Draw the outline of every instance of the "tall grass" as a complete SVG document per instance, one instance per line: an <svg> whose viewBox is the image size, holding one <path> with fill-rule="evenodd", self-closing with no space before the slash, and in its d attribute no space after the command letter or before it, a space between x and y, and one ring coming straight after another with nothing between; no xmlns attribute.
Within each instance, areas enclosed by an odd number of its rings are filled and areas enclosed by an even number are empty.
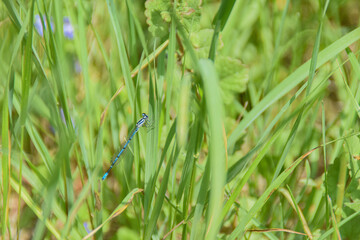
<svg viewBox="0 0 360 240"><path fill-rule="evenodd" d="M134 1L16 1L3 0L0 6L0 28L1 184L1 238L6 239L277 239L355 239L360 235L359 181L360 171L359 110L360 90L359 39L360 4L356 0L338 1L166 1L160 0ZM129 152L111 172L104 182L101 178L111 159L140 118L143 111L150 116L152 127L134 136Z"/></svg>

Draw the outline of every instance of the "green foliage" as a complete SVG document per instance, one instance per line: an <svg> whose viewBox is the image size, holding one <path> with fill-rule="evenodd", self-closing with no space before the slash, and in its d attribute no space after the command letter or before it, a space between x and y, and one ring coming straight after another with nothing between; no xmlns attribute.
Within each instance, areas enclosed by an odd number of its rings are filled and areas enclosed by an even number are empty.
<svg viewBox="0 0 360 240"><path fill-rule="evenodd" d="M215 64L216 69L219 76L219 80L221 89L222 98L225 104L231 104L236 96L240 93L245 92L247 85L249 76L249 72L248 68L237 59L220 55L216 57Z"/></svg>
<svg viewBox="0 0 360 240"><path fill-rule="evenodd" d="M0 77L1 135L0 146L1 170L1 238L8 239L215 239L338 239L356 239L360 234L360 113L359 12L360 2L356 0L336 1L202 1L198 0L96 1L15 1L3 0L0 4ZM100 180L112 159L144 112L149 115L152 123L148 131L142 128L133 137L127 153L112 170L105 181Z"/></svg>
<svg viewBox="0 0 360 240"><path fill-rule="evenodd" d="M221 48L223 44L220 39L219 46L218 48L220 52L216 57L215 62L215 66L219 79L221 90L222 99L225 104L231 104L237 94L244 92L246 88L248 80L248 68L237 59L229 56L223 56L221 53ZM190 40L195 51L196 55L199 59L206 58L209 54L210 49L212 42L212 37L214 33L214 29L202 29L198 31L190 34ZM190 58L185 58L185 66L190 69L192 69L194 64Z"/></svg>
<svg viewBox="0 0 360 240"><path fill-rule="evenodd" d="M173 17L178 18L181 24L182 24L186 31L191 32L198 31L199 27L200 13L199 0L183 1L176 1L175 7L171 1L161 0L146 0L145 5L145 16L147 17L147 21L146 21L149 26L149 30L153 35L153 36L161 38L168 35L171 21ZM175 16L172 15L175 13Z"/></svg>

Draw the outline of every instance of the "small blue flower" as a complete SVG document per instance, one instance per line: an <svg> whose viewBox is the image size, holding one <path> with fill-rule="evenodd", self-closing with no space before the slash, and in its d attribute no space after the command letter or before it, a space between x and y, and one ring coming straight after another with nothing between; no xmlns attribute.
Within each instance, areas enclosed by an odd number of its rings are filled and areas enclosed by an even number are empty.
<svg viewBox="0 0 360 240"><path fill-rule="evenodd" d="M70 21L69 17L64 17L63 20L63 28L64 36L67 38L72 40L74 37L74 29L70 22Z"/></svg>
<svg viewBox="0 0 360 240"><path fill-rule="evenodd" d="M53 19L51 16L50 21L51 32L52 31L54 33L55 26L54 25Z"/></svg>
<svg viewBox="0 0 360 240"><path fill-rule="evenodd" d="M74 68L76 73L78 74L81 73L82 69L82 68L80 63L77 59L74 64Z"/></svg>
<svg viewBox="0 0 360 240"><path fill-rule="evenodd" d="M43 37L44 33L44 28L45 26L45 31L47 28L47 23L45 18L44 17L43 15L41 18L39 14L35 15L34 26L36 30L41 37ZM63 30L64 36L68 39L72 40L74 37L74 29L70 22L70 21L69 17L64 17L63 20ZM51 17L50 22L51 31L54 32L55 27L54 26L53 20ZM43 26L42 22L44 23L44 27Z"/></svg>
<svg viewBox="0 0 360 240"><path fill-rule="evenodd" d="M88 234L92 231L90 230L87 222L83 222L85 223L83 224L85 229Z"/></svg>
<svg viewBox="0 0 360 240"><path fill-rule="evenodd" d="M43 28L42 21L39 15L38 14L36 15L35 16L34 26L36 30L41 37L43 37ZM46 23L45 26L46 28ZM45 24L45 21L44 22Z"/></svg>
<svg viewBox="0 0 360 240"><path fill-rule="evenodd" d="M64 108L60 107L60 115L61 119L66 126L66 121L63 109ZM75 124L73 118L70 116L71 121L72 125L72 126L75 130Z"/></svg>

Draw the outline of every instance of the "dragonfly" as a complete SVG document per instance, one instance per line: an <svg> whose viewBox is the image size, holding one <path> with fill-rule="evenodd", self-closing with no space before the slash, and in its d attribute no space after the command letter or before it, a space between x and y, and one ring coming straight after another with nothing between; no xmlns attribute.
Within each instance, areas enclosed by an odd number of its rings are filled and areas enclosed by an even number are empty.
<svg viewBox="0 0 360 240"><path fill-rule="evenodd" d="M138 132L141 127L150 125L149 124L149 118L147 114L143 113L142 114L142 118L137 122L135 127L131 132L126 142L122 148L116 156L112 162L111 165L102 178L103 182L106 179L109 174L109 173L114 166L118 161L120 157L124 152L133 138L136 133Z"/></svg>

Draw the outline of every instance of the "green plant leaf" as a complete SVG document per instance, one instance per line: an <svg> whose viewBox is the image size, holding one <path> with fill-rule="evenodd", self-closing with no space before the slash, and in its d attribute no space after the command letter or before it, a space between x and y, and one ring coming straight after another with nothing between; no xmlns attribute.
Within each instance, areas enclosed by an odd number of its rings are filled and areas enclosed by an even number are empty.
<svg viewBox="0 0 360 240"><path fill-rule="evenodd" d="M149 26L149 31L155 36L160 38L165 36L169 34L170 23L172 18L171 15L173 11L173 6L170 1L162 0L147 0L145 3L145 16L147 17L147 21L146 21ZM199 29L200 13L199 2L196 0L184 2L176 2L175 11L177 16L179 20L183 25L187 32L196 31Z"/></svg>
<svg viewBox="0 0 360 240"><path fill-rule="evenodd" d="M215 64L216 69L219 76L221 91L221 95L223 100L225 104L231 104L238 93L244 92L246 90L247 84L249 77L249 69L236 58L228 57L220 55L216 57Z"/></svg>

